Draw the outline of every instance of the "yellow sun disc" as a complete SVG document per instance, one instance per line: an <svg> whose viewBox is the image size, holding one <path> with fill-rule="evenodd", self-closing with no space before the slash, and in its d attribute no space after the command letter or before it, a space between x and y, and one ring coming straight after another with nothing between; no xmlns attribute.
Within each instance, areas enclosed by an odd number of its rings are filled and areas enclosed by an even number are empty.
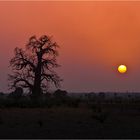
<svg viewBox="0 0 140 140"><path fill-rule="evenodd" d="M122 65L118 66L118 70L120 73L124 73L128 70L127 69L126 65Z"/></svg>

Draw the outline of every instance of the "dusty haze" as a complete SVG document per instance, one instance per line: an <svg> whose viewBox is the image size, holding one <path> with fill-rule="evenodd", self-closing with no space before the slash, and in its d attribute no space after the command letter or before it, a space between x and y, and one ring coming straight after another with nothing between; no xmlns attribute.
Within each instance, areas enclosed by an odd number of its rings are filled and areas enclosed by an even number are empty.
<svg viewBox="0 0 140 140"><path fill-rule="evenodd" d="M24 47L30 36L35 35L39 36L44 34L53 35L54 40L62 47L59 50L60 54L58 61L62 66L56 70L64 80L62 84L62 89L79 92L84 91L140 91L140 19L140 2L68 2L51 2L0 2L0 55L0 91L7 91L8 88L7 75L10 71L8 67L10 58L13 56L13 49L16 47ZM117 72L117 66L120 64L125 64L128 66L128 70L127 74L122 75Z"/></svg>

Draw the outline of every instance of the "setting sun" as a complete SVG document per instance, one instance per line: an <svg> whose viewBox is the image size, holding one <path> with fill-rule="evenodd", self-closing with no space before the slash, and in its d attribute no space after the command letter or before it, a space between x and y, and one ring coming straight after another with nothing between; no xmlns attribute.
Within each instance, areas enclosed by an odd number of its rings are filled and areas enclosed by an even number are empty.
<svg viewBox="0 0 140 140"><path fill-rule="evenodd" d="M127 69L126 65L119 65L118 69L119 73L124 73L128 70Z"/></svg>

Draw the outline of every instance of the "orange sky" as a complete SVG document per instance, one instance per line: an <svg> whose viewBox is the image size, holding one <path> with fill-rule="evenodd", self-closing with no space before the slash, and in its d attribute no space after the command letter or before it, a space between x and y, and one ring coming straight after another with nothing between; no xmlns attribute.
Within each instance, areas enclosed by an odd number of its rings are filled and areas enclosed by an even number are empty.
<svg viewBox="0 0 140 140"><path fill-rule="evenodd" d="M33 35L41 36L42 34L53 35L55 42L56 40L61 47L59 50L60 54L58 61L63 66L57 70L63 79L62 88L71 91L140 91L140 2L99 2L95 1L87 2L50 2L36 2L0 2L0 59L0 64L1 68L0 73L0 90L7 90L7 75L9 71L8 67L9 61L13 54L13 49L16 47L24 47L29 37ZM124 75L118 74L116 70L117 66L122 63L128 65L128 73Z"/></svg>

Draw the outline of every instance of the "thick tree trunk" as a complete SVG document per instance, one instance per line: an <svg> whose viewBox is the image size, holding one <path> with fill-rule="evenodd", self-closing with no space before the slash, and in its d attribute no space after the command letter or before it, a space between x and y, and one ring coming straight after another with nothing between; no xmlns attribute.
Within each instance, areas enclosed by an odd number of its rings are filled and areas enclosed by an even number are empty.
<svg viewBox="0 0 140 140"><path fill-rule="evenodd" d="M32 93L33 97L37 98L40 97L41 93L41 63L42 57L40 54L38 57L38 62L35 72L35 77L33 89Z"/></svg>

